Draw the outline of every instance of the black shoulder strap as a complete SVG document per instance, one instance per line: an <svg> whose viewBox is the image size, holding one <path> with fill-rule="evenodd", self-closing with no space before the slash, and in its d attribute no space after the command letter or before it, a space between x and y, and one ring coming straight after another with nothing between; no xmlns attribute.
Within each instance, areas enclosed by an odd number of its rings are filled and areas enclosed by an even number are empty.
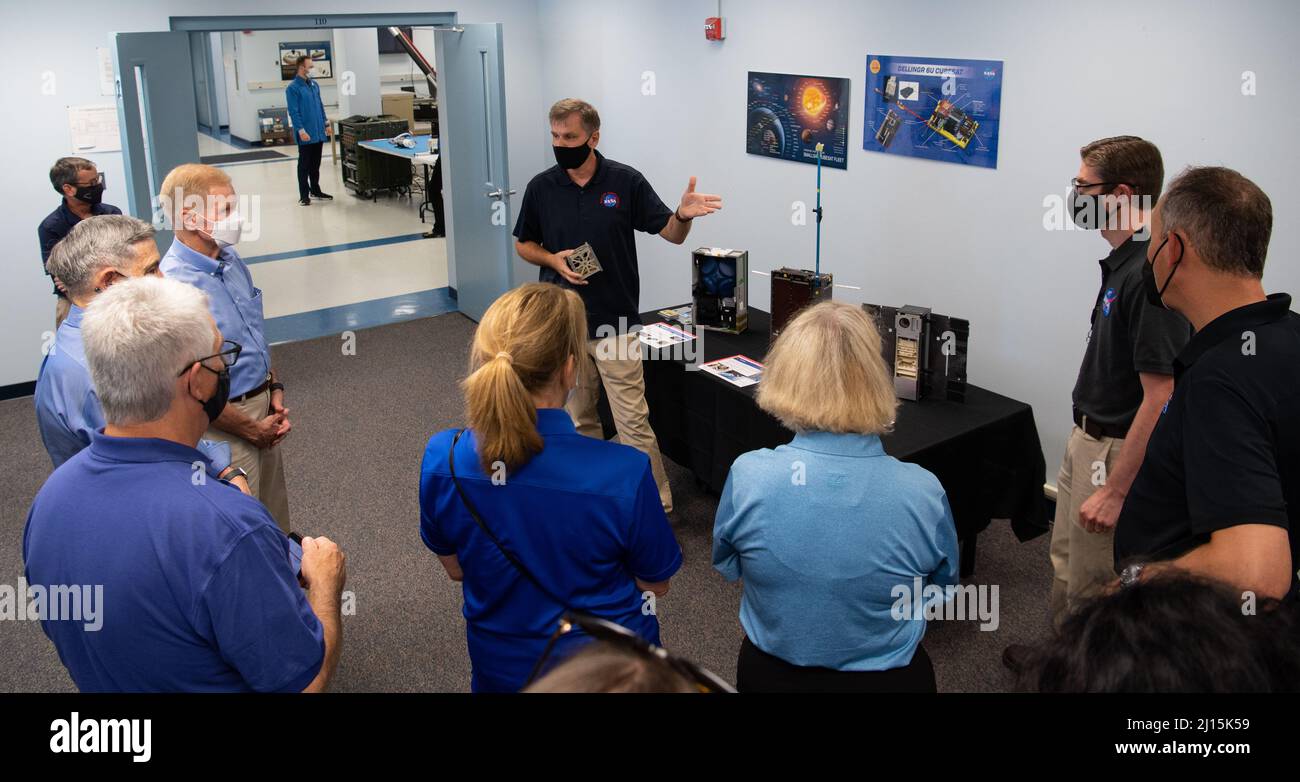
<svg viewBox="0 0 1300 782"><path fill-rule="evenodd" d="M500 540L485 523L464 491L456 476L454 468L454 451L461 436L467 430L463 429L454 436L449 453L449 470L458 495L476 524L489 538L501 553L513 566L545 596L568 611L572 610L567 602L556 597L552 592L542 585L540 581L523 563L518 557L506 548Z"/></svg>

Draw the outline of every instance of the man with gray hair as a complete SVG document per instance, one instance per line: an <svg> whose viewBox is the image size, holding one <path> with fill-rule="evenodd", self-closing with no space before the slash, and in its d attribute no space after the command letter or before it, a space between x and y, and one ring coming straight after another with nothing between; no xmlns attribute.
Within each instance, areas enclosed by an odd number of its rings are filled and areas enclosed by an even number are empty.
<svg viewBox="0 0 1300 782"><path fill-rule="evenodd" d="M1115 538L1115 561L1125 587L1155 572L1173 570L1222 581L1256 598L1296 597L1300 556L1300 316L1291 311L1291 296L1281 293L1266 295L1261 281L1273 222L1271 202L1259 187L1236 171L1220 167L1189 168L1172 181L1158 203L1151 226L1154 237L1142 270L1148 300L1186 316L1196 332L1174 362L1175 384L1149 442L1141 468L1124 503Z"/></svg>
<svg viewBox="0 0 1300 782"><path fill-rule="evenodd" d="M32 585L99 584L112 609L93 632L82 623L43 616L42 626L81 691L315 691L325 689L337 666L341 641L340 600L346 575L344 554L327 538L303 538L300 548L280 531L263 504L219 480L195 446L229 395L229 368L239 359L240 345L223 340L201 291L179 281L144 277L111 286L86 309L83 322L85 355L107 423L86 448L55 470L36 496L28 516L23 545L27 582Z"/></svg>
<svg viewBox="0 0 1300 782"><path fill-rule="evenodd" d="M66 286L71 306L40 369L34 397L38 426L45 448L56 468L89 444L95 431L105 425L104 417L86 363L81 328L85 307L101 292L119 280L149 275L160 276L160 255L154 240L155 230L149 223L126 215L102 215L88 218L76 224L50 255L49 268ZM242 490L248 487L240 472L230 470L231 452L227 444L204 439L200 447L225 478L234 477Z"/></svg>

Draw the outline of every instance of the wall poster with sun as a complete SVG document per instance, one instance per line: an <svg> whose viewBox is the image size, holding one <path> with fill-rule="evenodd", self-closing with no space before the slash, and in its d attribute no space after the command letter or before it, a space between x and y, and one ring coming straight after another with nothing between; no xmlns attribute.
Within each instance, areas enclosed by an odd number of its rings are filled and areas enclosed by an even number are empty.
<svg viewBox="0 0 1300 782"><path fill-rule="evenodd" d="M816 146L824 143L822 162L824 166L847 169L850 79L844 78L807 76L757 72L748 72L748 89L746 152L752 154L816 164L817 160Z"/></svg>

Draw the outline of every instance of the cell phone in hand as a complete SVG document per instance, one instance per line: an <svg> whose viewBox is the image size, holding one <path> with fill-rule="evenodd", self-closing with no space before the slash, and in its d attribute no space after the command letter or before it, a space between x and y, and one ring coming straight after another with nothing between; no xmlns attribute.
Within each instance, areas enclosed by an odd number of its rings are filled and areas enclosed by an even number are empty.
<svg viewBox="0 0 1300 782"><path fill-rule="evenodd" d="M302 583L302 561L303 557L302 536L294 531L288 534L289 542L289 549L291 565L293 571L297 579Z"/></svg>

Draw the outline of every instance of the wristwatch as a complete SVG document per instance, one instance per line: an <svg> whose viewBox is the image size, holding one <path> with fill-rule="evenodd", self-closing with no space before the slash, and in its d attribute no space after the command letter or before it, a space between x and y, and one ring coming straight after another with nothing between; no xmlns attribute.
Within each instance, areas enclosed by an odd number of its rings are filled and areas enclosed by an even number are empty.
<svg viewBox="0 0 1300 782"><path fill-rule="evenodd" d="M285 387L283 383L277 382L273 382L269 384L268 389L270 392L279 391L284 391Z"/></svg>
<svg viewBox="0 0 1300 782"><path fill-rule="evenodd" d="M679 209L674 211L674 216L678 221L684 223L688 223L695 218L686 218L681 216Z"/></svg>
<svg viewBox="0 0 1300 782"><path fill-rule="evenodd" d="M1120 574L1120 581L1121 587L1126 589L1135 585L1139 582L1141 574L1145 566L1145 563L1135 563L1124 567Z"/></svg>
<svg viewBox="0 0 1300 782"><path fill-rule="evenodd" d="M247 474L244 469L232 465L219 476L219 480L229 482L238 477L244 477L247 481Z"/></svg>

